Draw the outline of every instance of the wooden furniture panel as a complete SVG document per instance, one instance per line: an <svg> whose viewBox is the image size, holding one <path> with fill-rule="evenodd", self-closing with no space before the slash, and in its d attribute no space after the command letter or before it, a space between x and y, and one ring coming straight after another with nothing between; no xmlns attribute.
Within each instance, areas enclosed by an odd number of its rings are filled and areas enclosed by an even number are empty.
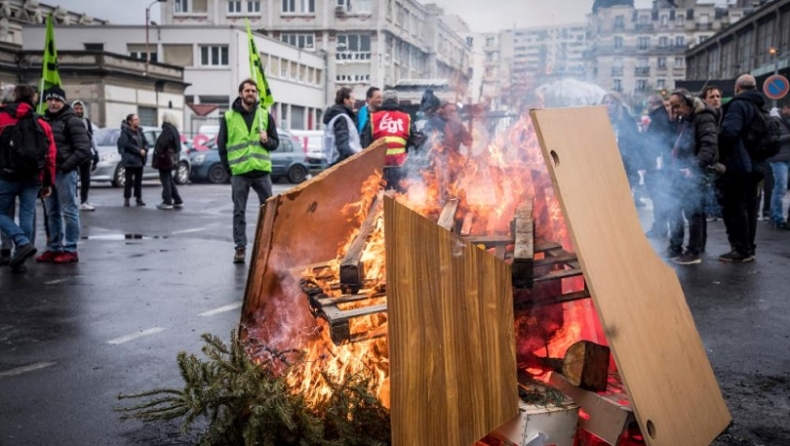
<svg viewBox="0 0 790 446"><path fill-rule="evenodd" d="M731 419L701 341L676 274L653 251L642 231L609 119L603 107L535 110L531 112L543 154L548 164L555 190L559 198L587 284L646 441L651 446L708 445L727 427Z"/></svg>
<svg viewBox="0 0 790 446"><path fill-rule="evenodd" d="M385 197L384 208L387 271L388 323L391 381L392 432L394 446L443 445L469 446L518 414L513 304L510 266L389 198Z"/></svg>

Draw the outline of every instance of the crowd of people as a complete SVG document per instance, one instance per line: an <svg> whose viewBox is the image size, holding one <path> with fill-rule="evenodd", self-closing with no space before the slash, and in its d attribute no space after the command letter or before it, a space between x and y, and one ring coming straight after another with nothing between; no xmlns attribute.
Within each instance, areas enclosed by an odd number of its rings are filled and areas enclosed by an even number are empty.
<svg viewBox="0 0 790 446"><path fill-rule="evenodd" d="M767 115L765 98L757 89L756 79L750 75L743 75L736 80L733 99L722 105L722 89L707 85L697 97L682 89L674 91L666 98L656 95L648 99L648 116L639 124L630 114L617 93L608 93L601 102L606 106L637 206L643 206L638 186L642 177L646 191L653 203L654 221L646 236L667 241L665 257L680 265L699 264L706 248L708 220L723 218L731 250L717 257L723 262L742 263L754 261L761 191L765 196L763 212L775 229L788 229L787 217L783 210L782 200L787 190L788 170L790 163L790 102L783 102L773 117Z"/></svg>

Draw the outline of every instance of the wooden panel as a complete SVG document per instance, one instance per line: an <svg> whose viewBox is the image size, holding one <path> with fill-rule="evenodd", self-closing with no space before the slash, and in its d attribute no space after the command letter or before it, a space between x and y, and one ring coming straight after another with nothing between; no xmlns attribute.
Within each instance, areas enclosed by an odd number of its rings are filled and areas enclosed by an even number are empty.
<svg viewBox="0 0 790 446"><path fill-rule="evenodd" d="M387 145L380 141L362 152L282 194L271 197L261 209L247 283L241 319L242 326L257 311L265 313L267 323L272 327L280 327L284 317L305 319L290 322L304 322L303 326L314 323L301 293L282 292L281 281L289 269L295 266L328 261L336 258L339 245L360 223L343 217L341 213L343 207L360 199L363 184L375 171L382 172ZM280 304L292 311L275 311Z"/></svg>
<svg viewBox="0 0 790 446"><path fill-rule="evenodd" d="M545 157L591 294L642 431L650 446L709 445L727 426L731 420L675 272L656 255L643 234L609 120L603 107L536 110L531 113Z"/></svg>
<svg viewBox="0 0 790 446"><path fill-rule="evenodd" d="M389 198L385 197L385 235L387 270L388 322L391 381L392 433L394 446L435 445L471 445L516 415L518 410L513 304L510 266Z"/></svg>

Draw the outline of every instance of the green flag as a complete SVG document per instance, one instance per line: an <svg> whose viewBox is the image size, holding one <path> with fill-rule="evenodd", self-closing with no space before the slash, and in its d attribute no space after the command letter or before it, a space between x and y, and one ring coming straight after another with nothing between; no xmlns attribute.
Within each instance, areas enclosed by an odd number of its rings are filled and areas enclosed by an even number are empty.
<svg viewBox="0 0 790 446"><path fill-rule="evenodd" d="M39 104L38 113L43 114L46 108L46 106L43 100L45 90L55 86L60 86L62 85L58 70L57 53L55 42L52 14L47 17L46 28L46 33L44 53L42 61L42 75L40 83L39 98Z"/></svg>
<svg viewBox="0 0 790 446"><path fill-rule="evenodd" d="M250 27L249 22L246 20L246 27L249 44L249 53L250 75L251 78L256 81L259 92L260 107L267 109L274 103L274 99L272 95L271 90L267 81L257 48L254 41Z"/></svg>

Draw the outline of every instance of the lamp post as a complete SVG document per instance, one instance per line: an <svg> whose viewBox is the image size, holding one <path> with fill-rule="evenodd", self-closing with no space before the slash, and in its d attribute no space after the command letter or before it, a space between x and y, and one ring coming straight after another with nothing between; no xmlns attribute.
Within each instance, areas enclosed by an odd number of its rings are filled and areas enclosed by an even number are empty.
<svg viewBox="0 0 790 446"><path fill-rule="evenodd" d="M150 57L149 40L149 30L150 14L150 10L153 5L157 3L165 2L167 0L154 0L145 8L145 40L146 38L145 47L146 51L145 60L145 75L148 75Z"/></svg>

